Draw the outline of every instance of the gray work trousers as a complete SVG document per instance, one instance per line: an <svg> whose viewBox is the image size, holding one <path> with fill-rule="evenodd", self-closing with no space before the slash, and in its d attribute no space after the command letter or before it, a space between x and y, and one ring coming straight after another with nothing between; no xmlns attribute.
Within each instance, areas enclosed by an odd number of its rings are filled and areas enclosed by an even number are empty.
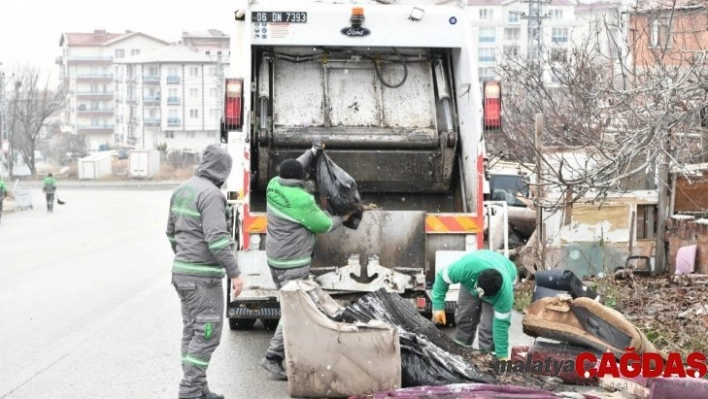
<svg viewBox="0 0 708 399"><path fill-rule="evenodd" d="M173 275L172 282L181 301L183 324L183 332L181 350L182 359L183 377L179 387L179 398L185 398L199 397L209 391L206 374L209 362L213 353L220 343L224 313L224 297L221 278Z"/></svg>
<svg viewBox="0 0 708 399"><path fill-rule="evenodd" d="M455 314L455 319L457 326L455 337L456 341L464 345L471 346L479 326L479 336L478 345L480 350L489 351L494 351L492 328L494 312L493 307L488 303L483 301L478 297L473 296L465 287L461 285L458 296L457 307Z"/></svg>
<svg viewBox="0 0 708 399"><path fill-rule="evenodd" d="M280 289L290 281L299 280L304 280L308 279L310 270L310 265L301 267L288 269L282 269L270 267L271 274L274 282L277 288ZM283 335L282 328L283 330L282 318L277 327L274 335L271 340L265 355L266 359L281 361L285 359Z"/></svg>
<svg viewBox="0 0 708 399"><path fill-rule="evenodd" d="M48 211L53 211L54 202L55 194L54 192L50 193L46 192L48 193L45 193L47 208Z"/></svg>

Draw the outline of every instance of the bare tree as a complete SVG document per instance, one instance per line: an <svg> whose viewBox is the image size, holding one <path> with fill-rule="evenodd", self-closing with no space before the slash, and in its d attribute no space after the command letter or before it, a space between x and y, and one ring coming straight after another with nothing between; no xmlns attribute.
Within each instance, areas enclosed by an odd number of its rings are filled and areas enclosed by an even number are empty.
<svg viewBox="0 0 708 399"><path fill-rule="evenodd" d="M27 67L21 69L15 76L14 90L8 112L11 125L12 137L12 147L20 152L32 175L36 176L35 153L38 140L48 119L51 116L62 108L65 95L58 90L49 90L49 80L42 76L38 69Z"/></svg>
<svg viewBox="0 0 708 399"><path fill-rule="evenodd" d="M614 18L602 17L590 31L597 33L568 48L550 46L544 49L545 56L537 67L543 70L541 79L538 70L524 61L507 56L499 71L506 86L503 99L504 127L501 133L487 138L491 154L529 162L539 156L534 148L534 115L542 111L546 122L543 134L543 146L566 151L562 157L544 152L542 183L544 189L562 193L553 201L540 204L544 209L552 211L564 208L581 199L602 202L609 194L634 189L658 188L660 199L657 231L663 246L662 196L666 198L669 187L669 168L680 170L685 164L705 160L705 129L700 126L708 105L708 67L705 44L706 4L691 0L669 0L666 7L644 7L645 1L639 0L630 22L622 20L619 14ZM657 267L664 261L657 259Z"/></svg>

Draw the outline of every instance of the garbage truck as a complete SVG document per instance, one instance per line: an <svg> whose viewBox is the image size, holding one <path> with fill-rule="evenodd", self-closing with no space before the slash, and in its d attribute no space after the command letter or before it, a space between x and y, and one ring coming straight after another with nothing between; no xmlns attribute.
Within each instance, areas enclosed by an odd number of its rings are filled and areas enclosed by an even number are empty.
<svg viewBox="0 0 708 399"><path fill-rule="evenodd" d="M487 124L502 123L499 117L484 119L484 91L478 77L471 23L460 1L437 5L401 0L359 2L254 0L238 3L231 40L230 67L224 83L224 112L221 124L221 138L235 162L225 189L231 212L231 228L245 285L239 298L226 298L230 329L250 329L259 318L266 328L274 328L280 317L277 292L266 261L266 188L282 160L298 157L316 141L324 142L326 154L356 180L361 197L368 209L356 230L343 227L317 237L310 277L338 301L345 303L382 288L395 292L413 302L421 313L431 312L430 292L437 269L485 245L484 162L483 130ZM448 312L454 313L455 290L449 291ZM496 92L491 109L498 109L500 95Z"/></svg>

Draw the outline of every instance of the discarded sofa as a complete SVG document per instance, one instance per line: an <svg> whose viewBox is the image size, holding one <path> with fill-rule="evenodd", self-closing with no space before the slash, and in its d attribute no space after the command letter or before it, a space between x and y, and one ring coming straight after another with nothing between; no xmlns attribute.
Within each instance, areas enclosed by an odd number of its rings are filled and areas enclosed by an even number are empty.
<svg viewBox="0 0 708 399"><path fill-rule="evenodd" d="M344 310L340 305L325 293L316 283L309 281L294 281L285 285L280 292L284 342L289 394L293 397L343 397L401 387L401 352L398 331L394 326L377 320L351 323L332 320Z"/></svg>
<svg viewBox="0 0 708 399"><path fill-rule="evenodd" d="M556 297L546 297L534 302L526 308L522 324L523 332L532 337L541 337L591 348L601 352L610 351L618 357L625 353L625 348L634 347L636 353L658 352L662 357L666 358L666 354L659 352L643 333L639 330L620 313L592 299L584 297L579 297L575 299Z"/></svg>
<svg viewBox="0 0 708 399"><path fill-rule="evenodd" d="M586 378L578 375L575 370L567 370L567 367L560 368L561 365L573 364L574 365L578 355L584 352L590 352L595 354L598 359L601 357L602 353L588 348L566 343L561 343L537 341L532 345L516 346L512 347L510 360L513 362L524 362L524 369L528 372L529 368L526 364L530 365L534 362L539 362L543 363L548 359L552 359L559 368L553 371L553 367L546 368L544 363L544 369L536 372L532 367L530 372L539 376L554 377L560 378L565 384L588 385L598 385L598 380L596 376ZM588 360L584 366L588 369L596 365L592 362Z"/></svg>
<svg viewBox="0 0 708 399"><path fill-rule="evenodd" d="M424 386L385 391L369 395L352 396L348 399L461 399L491 399L495 398L516 399L558 399L564 395L545 390L509 385L477 384L453 384L444 386ZM599 397L585 394L575 394L571 397L577 398L592 399L600 399Z"/></svg>

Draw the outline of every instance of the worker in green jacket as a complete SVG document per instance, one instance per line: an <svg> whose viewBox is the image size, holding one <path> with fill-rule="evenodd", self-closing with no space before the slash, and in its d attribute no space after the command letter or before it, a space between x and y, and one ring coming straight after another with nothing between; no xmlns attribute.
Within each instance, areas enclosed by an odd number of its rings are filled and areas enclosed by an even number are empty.
<svg viewBox="0 0 708 399"><path fill-rule="evenodd" d="M514 299L513 287L517 279L518 273L516 266L504 256L489 250L479 250L464 256L447 267L440 269L436 275L432 293L433 321L439 324L446 324L445 307L445 298L450 284L460 283L460 288L455 319L458 325L455 341L464 346L471 346L479 324L479 349L494 352L498 359L509 359L509 330Z"/></svg>
<svg viewBox="0 0 708 399"><path fill-rule="evenodd" d="M47 212L53 212L53 208L55 195L56 191L56 181L50 172L43 182L43 193L45 193L47 208Z"/></svg>
<svg viewBox="0 0 708 399"><path fill-rule="evenodd" d="M8 190L2 178L0 178L0 217L1 219L3 208L3 202L5 198L8 194Z"/></svg>
<svg viewBox="0 0 708 399"><path fill-rule="evenodd" d="M266 189L267 214L266 256L273 280L278 290L290 281L308 279L317 234L329 232L339 227L351 215L341 216L333 216L320 209L311 193L312 189L305 180L305 170L309 168L321 146L321 142L315 142L312 148L308 150L297 159L287 159L279 164L279 175L271 179ZM260 364L269 371L274 379L286 381L287 377L282 363L285 355L281 321Z"/></svg>

